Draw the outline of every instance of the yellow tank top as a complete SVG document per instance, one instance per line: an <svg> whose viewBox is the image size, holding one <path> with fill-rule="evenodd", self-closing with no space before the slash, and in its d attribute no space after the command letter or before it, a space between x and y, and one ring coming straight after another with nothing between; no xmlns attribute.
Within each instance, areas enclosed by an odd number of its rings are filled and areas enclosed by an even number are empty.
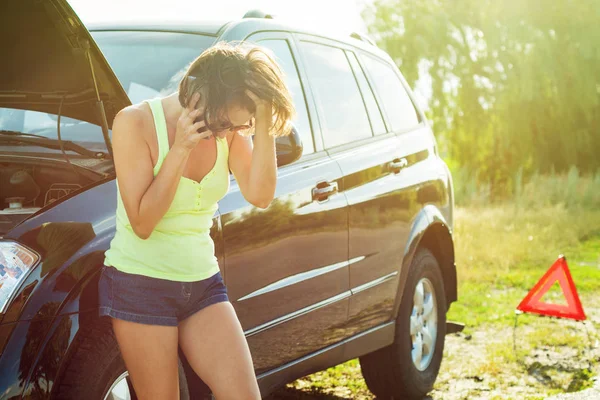
<svg viewBox="0 0 600 400"><path fill-rule="evenodd" d="M226 138L216 138L217 155L215 165L199 183L189 178L182 177L171 205L150 236L145 240L138 237L134 232L128 219L117 184L116 234L105 254L105 265L112 266L121 271L156 278L185 282L207 279L219 271L218 263L214 253L214 243L210 235L213 217L218 208L217 202L224 197L229 188L228 145ZM158 140L158 159L153 171L156 177L169 150L169 146L166 122L160 98L147 101L152 111Z"/></svg>

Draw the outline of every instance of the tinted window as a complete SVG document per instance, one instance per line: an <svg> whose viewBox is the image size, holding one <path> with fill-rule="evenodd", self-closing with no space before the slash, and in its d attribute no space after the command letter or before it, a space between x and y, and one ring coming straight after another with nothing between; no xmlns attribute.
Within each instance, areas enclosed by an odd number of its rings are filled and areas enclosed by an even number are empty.
<svg viewBox="0 0 600 400"><path fill-rule="evenodd" d="M351 52L347 52L348 57L361 91L366 106L369 114L369 117L373 131L376 134L386 133L387 132L382 115L371 88L357 59L355 54Z"/></svg>
<svg viewBox="0 0 600 400"><path fill-rule="evenodd" d="M391 124L392 131L401 131L410 129L419 124L419 119L413 104L404 87L400 79L392 67L388 64L368 56L360 56L371 78L374 82L375 88L383 104L384 109Z"/></svg>
<svg viewBox="0 0 600 400"><path fill-rule="evenodd" d="M309 77L319 110L325 145L328 148L372 136L372 132L361 95L355 78L349 64L344 51L338 48L307 42L300 42Z"/></svg>
<svg viewBox="0 0 600 400"><path fill-rule="evenodd" d="M314 146L308 114L304 94L292 53L286 40L279 40L266 40L259 42L260 45L270 49L277 58L277 61L285 73L286 83L292 95L297 114L297 118L293 122L302 140L303 146L303 154L314 153Z"/></svg>
<svg viewBox="0 0 600 400"><path fill-rule="evenodd" d="M169 95L178 90L178 84L187 69L188 65L215 41L214 37L201 35L165 32L119 31L100 31L91 33L129 97L134 104L151 98Z"/></svg>

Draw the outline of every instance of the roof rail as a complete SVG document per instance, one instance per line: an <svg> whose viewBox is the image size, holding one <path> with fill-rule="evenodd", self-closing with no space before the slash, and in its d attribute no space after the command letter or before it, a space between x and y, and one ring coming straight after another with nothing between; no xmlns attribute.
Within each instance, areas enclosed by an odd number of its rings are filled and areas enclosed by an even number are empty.
<svg viewBox="0 0 600 400"><path fill-rule="evenodd" d="M375 42L375 41L365 34L358 32L353 32L349 35L354 38L370 44L377 47L377 45Z"/></svg>
<svg viewBox="0 0 600 400"><path fill-rule="evenodd" d="M269 19L273 19L274 15L263 11L258 9L252 9L254 10L250 10L242 17L245 18L254 18Z"/></svg>

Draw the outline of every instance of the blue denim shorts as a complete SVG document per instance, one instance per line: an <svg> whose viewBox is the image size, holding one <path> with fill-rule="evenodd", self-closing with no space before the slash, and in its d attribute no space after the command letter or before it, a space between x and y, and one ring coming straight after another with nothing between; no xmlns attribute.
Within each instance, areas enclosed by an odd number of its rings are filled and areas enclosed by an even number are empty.
<svg viewBox="0 0 600 400"><path fill-rule="evenodd" d="M229 301L226 290L220 271L207 279L191 282L181 282L148 277L141 275L125 273L111 266L104 266L99 280L99 294L100 316L108 316L119 319L151 325L177 326L183 320L200 310L212 304Z"/></svg>

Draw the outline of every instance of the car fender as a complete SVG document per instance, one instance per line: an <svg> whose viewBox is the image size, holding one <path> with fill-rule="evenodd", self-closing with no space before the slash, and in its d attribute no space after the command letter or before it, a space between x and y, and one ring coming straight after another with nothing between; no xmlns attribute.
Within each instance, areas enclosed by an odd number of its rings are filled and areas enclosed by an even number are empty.
<svg viewBox="0 0 600 400"><path fill-rule="evenodd" d="M399 267L399 280L397 293L392 314L393 318L397 317L405 288L405 284L412 261L419 248L423 246L429 247L424 240L435 231L435 235L446 235L446 240L452 240L452 233L441 211L435 205L425 205L420 211L413 220L409 236L404 251L401 265ZM451 254L445 255L450 259L446 261L452 264L445 273L443 272L445 283L446 288L448 303L456 300L456 271L454 265L454 252L452 247Z"/></svg>

